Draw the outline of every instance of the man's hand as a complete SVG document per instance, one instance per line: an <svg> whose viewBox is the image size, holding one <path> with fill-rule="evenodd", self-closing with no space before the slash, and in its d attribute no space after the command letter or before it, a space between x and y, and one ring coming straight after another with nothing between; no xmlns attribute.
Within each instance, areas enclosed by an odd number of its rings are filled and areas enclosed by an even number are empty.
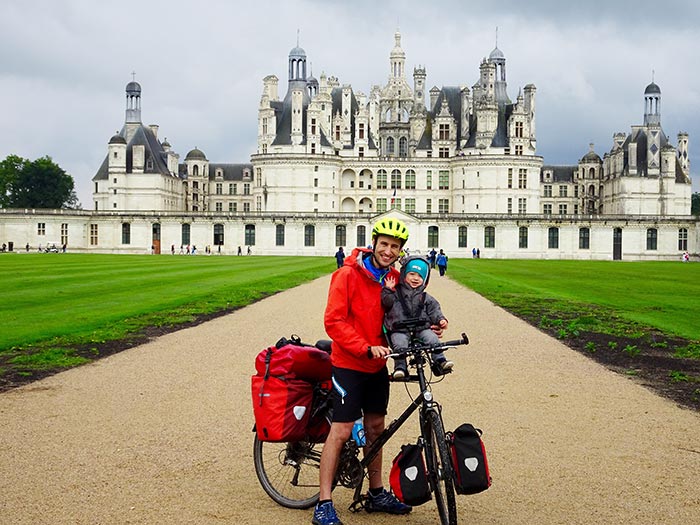
<svg viewBox="0 0 700 525"><path fill-rule="evenodd" d="M442 319L439 325L431 325L430 329L440 338L442 337L444 327L440 326L442 325ZM445 323L446 325L446 319L445 321L444 319Z"/></svg>
<svg viewBox="0 0 700 525"><path fill-rule="evenodd" d="M368 350L368 357L371 359L378 358L382 358L391 353L392 352L390 348L383 346L370 346Z"/></svg>
<svg viewBox="0 0 700 525"><path fill-rule="evenodd" d="M394 290L396 285L396 280L394 276L388 276L384 281L384 286L390 290Z"/></svg>

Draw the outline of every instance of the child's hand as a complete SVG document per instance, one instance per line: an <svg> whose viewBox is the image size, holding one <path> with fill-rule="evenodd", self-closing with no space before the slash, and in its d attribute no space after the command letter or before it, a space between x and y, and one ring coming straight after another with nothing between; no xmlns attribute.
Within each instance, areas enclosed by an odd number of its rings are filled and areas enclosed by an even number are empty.
<svg viewBox="0 0 700 525"><path fill-rule="evenodd" d="M396 280L393 276L389 276L385 279L384 283L385 287L390 288L388 289L394 290L396 284Z"/></svg>
<svg viewBox="0 0 700 525"><path fill-rule="evenodd" d="M443 330L447 328L448 324L448 323L447 319L444 319L444 318L439 321L439 325Z"/></svg>

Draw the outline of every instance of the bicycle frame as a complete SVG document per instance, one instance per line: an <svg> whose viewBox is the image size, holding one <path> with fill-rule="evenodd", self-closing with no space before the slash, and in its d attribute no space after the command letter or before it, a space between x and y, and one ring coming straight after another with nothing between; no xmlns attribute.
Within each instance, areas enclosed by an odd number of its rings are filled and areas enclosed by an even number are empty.
<svg viewBox="0 0 700 525"><path fill-rule="evenodd" d="M428 349L434 349L431 345L418 344L414 338L415 333L411 330L410 344L407 350L399 354L391 354L386 357L409 357L413 359L413 363L416 367L416 374L408 377L406 382L418 382L420 393L409 405L398 418L394 419L375 440L364 448L364 454L359 463L362 469L362 477L355 488L353 502L350 507L351 511L356 512L363 508L364 497L362 493L364 479L368 467L377 456L384 446L413 413L420 408L419 417L420 432L427 450L426 457L431 457L430 450L431 445L426 426L427 413L433 411L440 415L440 405L433 400L432 393L428 388L429 384L426 379L424 369L429 360L424 353ZM467 334L462 334L462 340L446 342L440 345L439 350L452 348L459 344L468 344ZM350 440L348 444L358 450L354 441Z"/></svg>

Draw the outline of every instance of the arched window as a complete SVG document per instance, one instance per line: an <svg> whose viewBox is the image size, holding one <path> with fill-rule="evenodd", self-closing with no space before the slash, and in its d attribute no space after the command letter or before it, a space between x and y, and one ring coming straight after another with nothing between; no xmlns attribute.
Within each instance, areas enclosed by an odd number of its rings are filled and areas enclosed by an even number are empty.
<svg viewBox="0 0 700 525"><path fill-rule="evenodd" d="M646 236L646 250L657 250L657 240L658 232L656 228L648 228Z"/></svg>
<svg viewBox="0 0 700 525"><path fill-rule="evenodd" d="M357 226L357 246L358 246L362 247L366 245L366 228L364 225L361 225Z"/></svg>
<svg viewBox="0 0 700 525"><path fill-rule="evenodd" d="M528 248L528 228L522 225L519 229L519 248L524 249Z"/></svg>
<svg viewBox="0 0 700 525"><path fill-rule="evenodd" d="M193 176L198 176L199 171L198 169L198 165L195 164L193 167Z"/></svg>
<svg viewBox="0 0 700 525"><path fill-rule="evenodd" d="M181 243L182 245L186 245L190 244L191 238L190 236L191 226L189 223L186 223L181 225Z"/></svg>
<svg viewBox="0 0 700 525"><path fill-rule="evenodd" d="M439 228L436 226L428 226L428 246L432 248L439 248L440 244L439 243Z"/></svg>
<svg viewBox="0 0 700 525"><path fill-rule="evenodd" d="M346 229L346 225L336 225L335 245L339 247L342 246L346 246L347 240Z"/></svg>
<svg viewBox="0 0 700 525"><path fill-rule="evenodd" d="M402 157L407 157L408 152L407 139L406 137L401 137L399 140L399 156Z"/></svg>
<svg viewBox="0 0 700 525"><path fill-rule="evenodd" d="M467 226L460 226L458 229L458 247L462 248L466 248L468 245L468 230Z"/></svg>
<svg viewBox="0 0 700 525"><path fill-rule="evenodd" d="M244 241L247 246L254 246L256 239L256 232L255 225L251 224L245 224L245 230Z"/></svg>
<svg viewBox="0 0 700 525"><path fill-rule="evenodd" d="M387 137L386 142L386 154L389 155L393 155L394 153L394 146L395 142L393 137Z"/></svg>
<svg viewBox="0 0 700 525"><path fill-rule="evenodd" d="M687 228L680 228L678 231L678 251L688 251L688 232Z"/></svg>
<svg viewBox="0 0 700 525"><path fill-rule="evenodd" d="M579 228L579 249L590 249L590 229L586 227Z"/></svg>
<svg viewBox="0 0 700 525"><path fill-rule="evenodd" d="M276 227L276 246L284 246L285 242L285 225L283 224L277 224Z"/></svg>
<svg viewBox="0 0 700 525"><path fill-rule="evenodd" d="M392 113L391 109L388 109L385 114L385 122L391 122Z"/></svg>
<svg viewBox="0 0 700 525"><path fill-rule="evenodd" d="M487 226L484 230L484 248L495 248L495 227L491 226Z"/></svg>
<svg viewBox="0 0 700 525"><path fill-rule="evenodd" d="M304 230L304 246L310 247L315 246L315 227L312 225L305 225Z"/></svg>
<svg viewBox="0 0 700 525"><path fill-rule="evenodd" d="M553 249L558 249L559 245L559 228L555 227L550 227L548 230L548 248Z"/></svg>
<svg viewBox="0 0 700 525"><path fill-rule="evenodd" d="M415 171L411 169L410 169L406 171L405 178L405 188L408 189L415 189L416 187L416 178Z"/></svg>
<svg viewBox="0 0 700 525"><path fill-rule="evenodd" d="M394 169L391 174L391 189L401 189L401 173L398 169Z"/></svg>
<svg viewBox="0 0 700 525"><path fill-rule="evenodd" d="M214 224L214 240L213 244L216 246L222 246L224 243L224 224Z"/></svg>
<svg viewBox="0 0 700 525"><path fill-rule="evenodd" d="M377 173L377 180L376 178L377 189L387 189L387 173L384 169L380 169Z"/></svg>

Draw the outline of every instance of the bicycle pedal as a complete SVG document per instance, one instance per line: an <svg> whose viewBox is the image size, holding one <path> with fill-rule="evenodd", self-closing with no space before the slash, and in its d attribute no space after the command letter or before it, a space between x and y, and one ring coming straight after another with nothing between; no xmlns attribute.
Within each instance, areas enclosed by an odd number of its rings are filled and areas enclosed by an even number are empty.
<svg viewBox="0 0 700 525"><path fill-rule="evenodd" d="M353 502L348 508L351 512L356 513L363 511L361 510L366 510L367 506L368 496L365 494L360 497L360 499Z"/></svg>

